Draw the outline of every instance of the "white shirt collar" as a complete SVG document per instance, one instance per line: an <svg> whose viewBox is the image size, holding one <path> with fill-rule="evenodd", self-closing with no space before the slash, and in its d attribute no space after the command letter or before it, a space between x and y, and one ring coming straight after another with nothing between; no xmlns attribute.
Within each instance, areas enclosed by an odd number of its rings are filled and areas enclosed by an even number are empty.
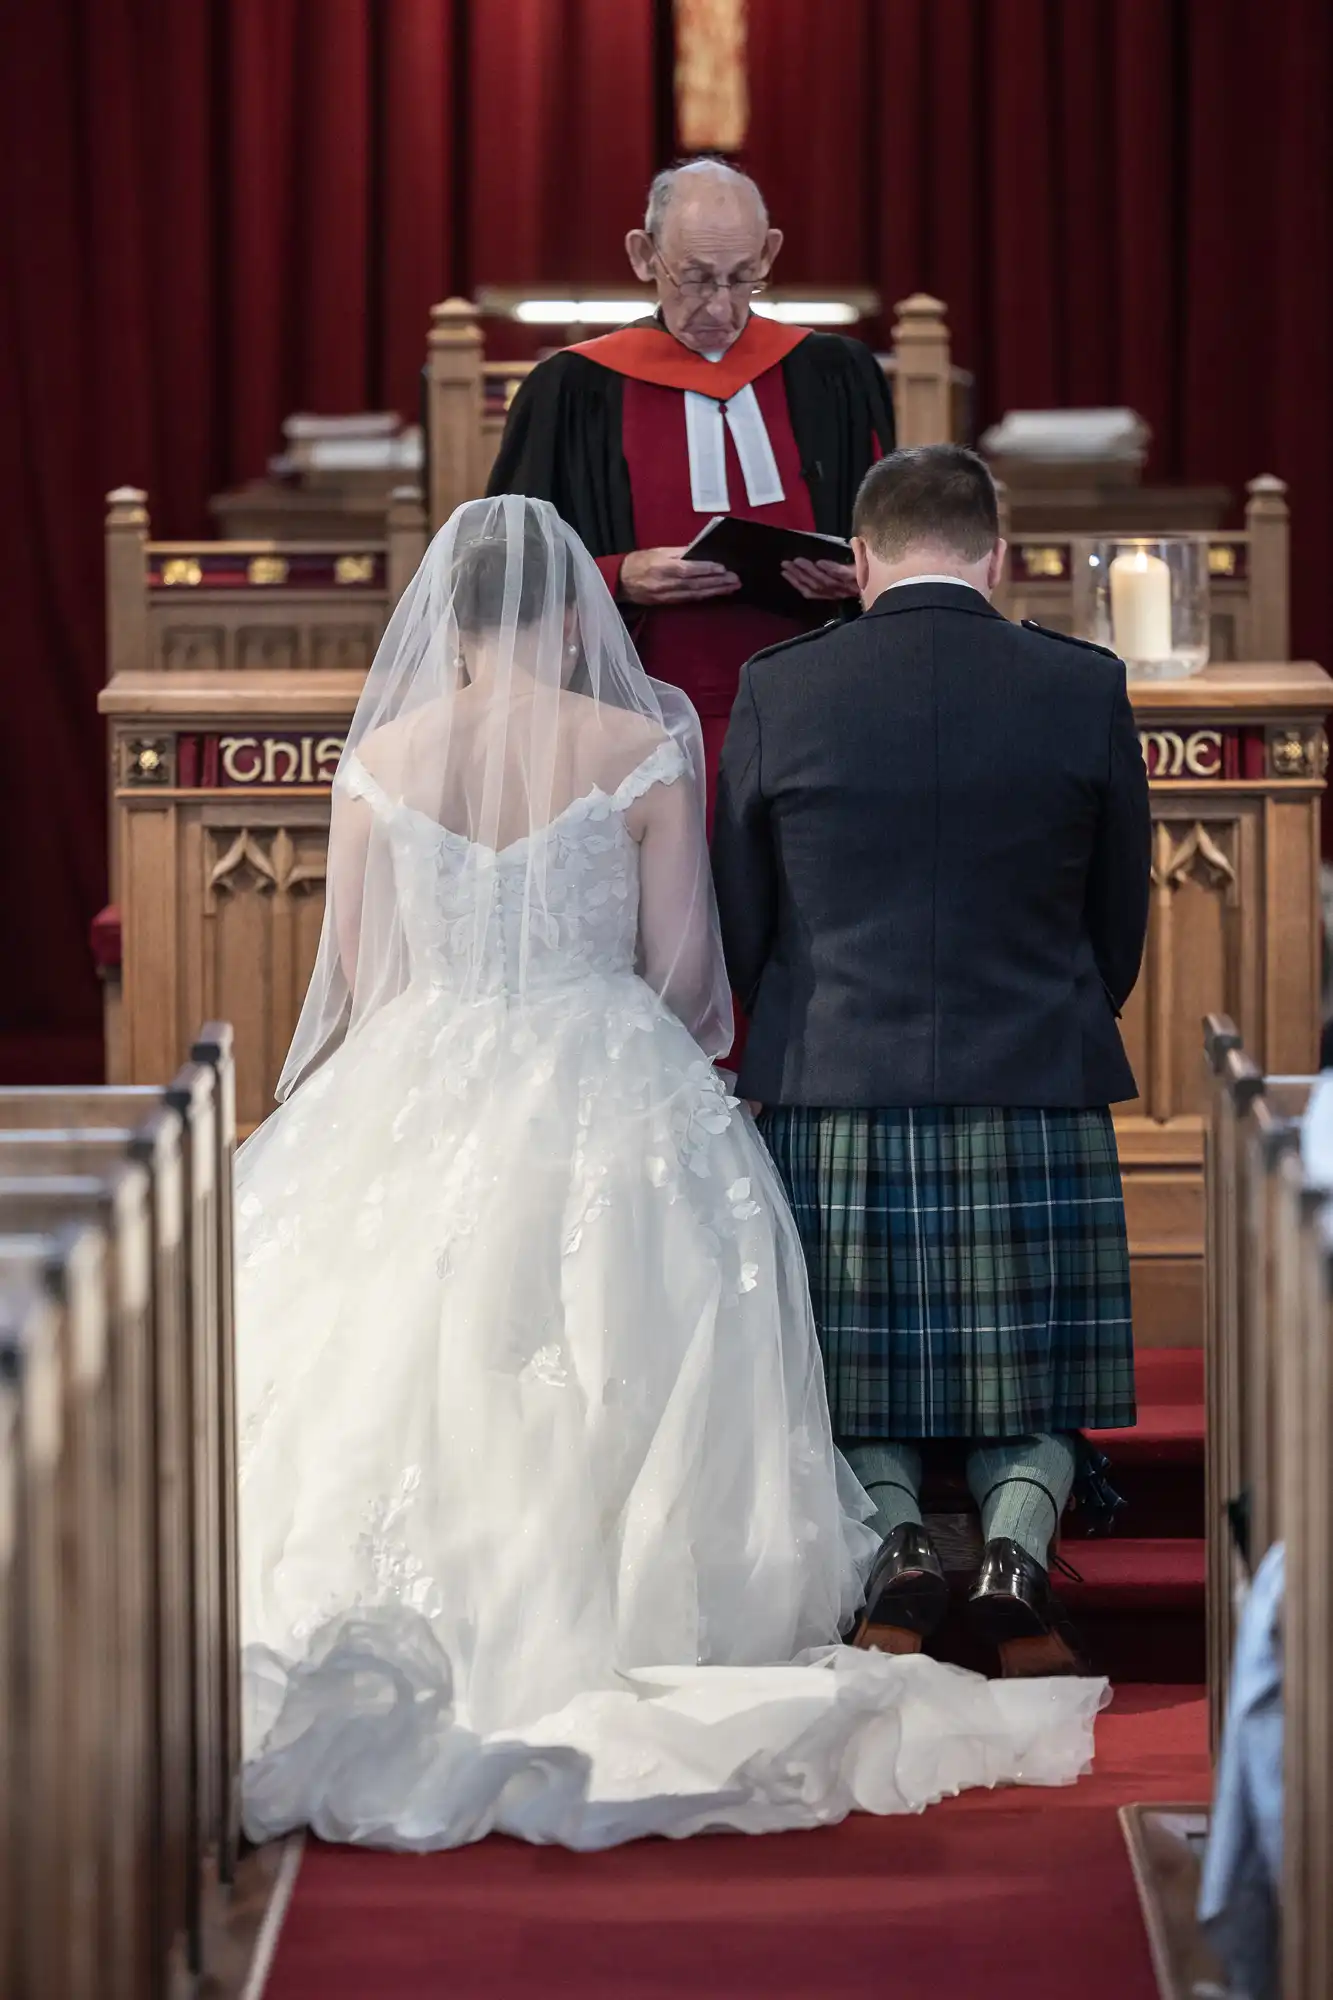
<svg viewBox="0 0 1333 2000"><path fill-rule="evenodd" d="M921 574L900 579L887 586L886 590L924 584L948 584L975 590L976 586L967 580L952 574Z"/></svg>

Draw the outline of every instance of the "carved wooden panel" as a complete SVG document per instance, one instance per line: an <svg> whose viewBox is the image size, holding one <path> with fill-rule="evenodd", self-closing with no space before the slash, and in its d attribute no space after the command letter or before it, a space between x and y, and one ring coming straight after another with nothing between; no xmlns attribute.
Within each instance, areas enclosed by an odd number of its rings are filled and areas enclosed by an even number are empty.
<svg viewBox="0 0 1333 2000"><path fill-rule="evenodd" d="M165 627L162 634L162 666L166 671L217 672L225 665L226 635L221 625L199 626L173 624Z"/></svg>
<svg viewBox="0 0 1333 2000"><path fill-rule="evenodd" d="M300 652L300 633L294 625L251 624L242 626L234 633L233 664L243 671L271 669L290 670L297 666Z"/></svg>
<svg viewBox="0 0 1333 2000"><path fill-rule="evenodd" d="M1149 935L1141 979L1125 1010L1122 1027L1141 1096L1116 1110L1132 1261L1136 1339L1143 1345L1185 1345L1201 1339L1201 1118L1204 1096L1200 1042L1202 1018L1212 1010L1255 1019L1263 949L1263 800L1177 795L1165 787L1153 794L1152 886Z"/></svg>
<svg viewBox="0 0 1333 2000"><path fill-rule="evenodd" d="M379 592L272 593L246 588L224 599L220 592L207 599L184 591L156 593L149 600L149 658L155 669L215 673L346 669L363 672L370 666L387 614L387 599Z"/></svg>
<svg viewBox="0 0 1333 2000"><path fill-rule="evenodd" d="M1154 799L1152 906L1143 973L1121 1023L1141 1095L1126 1115L1143 1114L1158 1124L1203 1113L1204 1099L1199 1049L1200 1023L1209 1011L1224 1011L1258 1025L1263 880L1260 805L1243 799L1225 811L1183 799L1179 805L1159 794Z"/></svg>
<svg viewBox="0 0 1333 2000"><path fill-rule="evenodd" d="M369 671L380 635L378 626L366 624L354 626L313 625L309 632L309 667L319 670L344 670Z"/></svg>
<svg viewBox="0 0 1333 2000"><path fill-rule="evenodd" d="M1210 658L1215 661L1232 661L1238 658L1235 613L1230 609L1220 609L1214 604L1210 609Z"/></svg>
<svg viewBox="0 0 1333 2000"><path fill-rule="evenodd" d="M212 801L183 814L182 934L192 948L185 970L184 1019L228 1018L236 1027L238 1122L248 1130L273 1109L273 1093L315 962L323 914L328 807L319 801L261 803L249 800L232 804Z"/></svg>
<svg viewBox="0 0 1333 2000"><path fill-rule="evenodd" d="M124 818L122 855L123 1023L130 1080L160 1083L175 1073L186 1041L181 1037L177 971L179 962L177 816L175 806L142 801Z"/></svg>

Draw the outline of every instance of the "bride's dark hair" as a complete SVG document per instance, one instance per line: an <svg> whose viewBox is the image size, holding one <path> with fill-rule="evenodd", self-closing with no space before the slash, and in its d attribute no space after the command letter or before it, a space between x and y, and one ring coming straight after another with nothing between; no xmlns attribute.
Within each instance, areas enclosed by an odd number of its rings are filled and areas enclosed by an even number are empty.
<svg viewBox="0 0 1333 2000"><path fill-rule="evenodd" d="M504 613L506 582L511 546L500 521L469 543L459 555L453 574L453 609L461 635L477 638L500 625ZM547 601L548 572L553 556L563 573L563 601L568 608L575 600L575 573L562 538L552 539L549 526L536 506L525 508L521 549L519 587L514 613L518 627L532 626L543 614Z"/></svg>

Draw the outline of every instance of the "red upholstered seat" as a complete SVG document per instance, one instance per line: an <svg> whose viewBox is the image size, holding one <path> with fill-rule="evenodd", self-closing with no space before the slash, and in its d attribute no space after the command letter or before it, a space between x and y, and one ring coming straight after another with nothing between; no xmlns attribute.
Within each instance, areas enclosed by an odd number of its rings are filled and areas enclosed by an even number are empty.
<svg viewBox="0 0 1333 2000"><path fill-rule="evenodd" d="M97 914L90 927L90 945L95 965L100 975L119 971L122 963L122 932L119 906L108 905Z"/></svg>

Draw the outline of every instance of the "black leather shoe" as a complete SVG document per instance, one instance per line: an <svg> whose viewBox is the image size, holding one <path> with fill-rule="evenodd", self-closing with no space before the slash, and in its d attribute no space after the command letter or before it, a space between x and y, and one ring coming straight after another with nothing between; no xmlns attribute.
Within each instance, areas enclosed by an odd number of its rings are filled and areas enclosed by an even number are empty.
<svg viewBox="0 0 1333 2000"><path fill-rule="evenodd" d="M948 1605L948 1588L940 1562L928 1534L920 1523L904 1523L893 1529L883 1542L868 1579L865 1602L852 1643L859 1647L898 1652L916 1652L941 1620Z"/></svg>
<svg viewBox="0 0 1333 2000"><path fill-rule="evenodd" d="M987 1544L981 1569L967 1604L974 1628L999 1650L1004 1677L1033 1677L1080 1674L1087 1672L1069 1616L1051 1588L1048 1571L1012 1539L998 1537Z"/></svg>

